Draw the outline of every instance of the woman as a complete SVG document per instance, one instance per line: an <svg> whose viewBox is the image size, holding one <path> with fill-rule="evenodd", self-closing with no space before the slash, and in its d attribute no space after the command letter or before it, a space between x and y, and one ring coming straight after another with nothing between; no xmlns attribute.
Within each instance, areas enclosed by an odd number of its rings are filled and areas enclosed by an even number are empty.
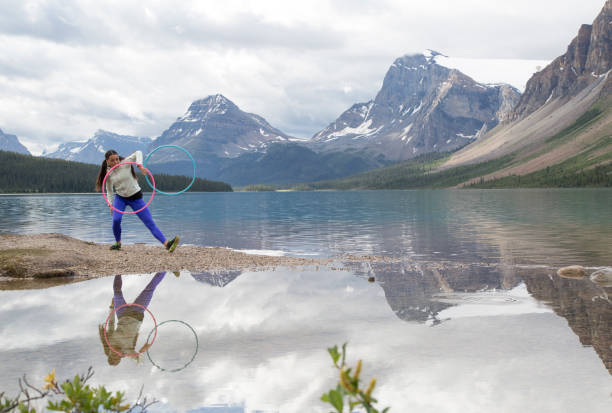
<svg viewBox="0 0 612 413"><path fill-rule="evenodd" d="M113 231L116 242L109 248L112 250L121 250L121 223L123 214L117 211L125 211L127 204L131 207L133 211L139 211L137 215L157 240L161 242L169 252L173 252L179 244L179 237L175 236L173 239L168 241L163 234L155 224L151 214L142 198L142 191L137 181L136 176L131 164L117 166L108 176L105 183L107 198L112 201L115 209L109 207L113 220ZM127 162L135 162L142 165L142 151L137 151L125 158L120 157L115 150L110 150L105 153L105 159L102 163L96 184L96 191L102 190L102 183L109 170L122 161ZM147 171L143 166L139 165L138 167L144 175ZM113 201L113 195L116 191L116 194Z"/></svg>
<svg viewBox="0 0 612 413"><path fill-rule="evenodd" d="M113 289L114 295L110 307L109 318L116 307L117 311L109 320L105 339L104 332L104 325L99 325L99 334L109 365L117 365L124 356L139 358L137 357L152 345L146 342L138 352L135 350L139 334L139 330L144 318L144 313L151 301L154 291L159 284L164 278L167 272L158 272L147 285L133 303L139 306L127 305L122 292L122 279L121 275L114 276ZM115 327L115 315L117 318L117 324ZM115 350L114 352L110 346Z"/></svg>

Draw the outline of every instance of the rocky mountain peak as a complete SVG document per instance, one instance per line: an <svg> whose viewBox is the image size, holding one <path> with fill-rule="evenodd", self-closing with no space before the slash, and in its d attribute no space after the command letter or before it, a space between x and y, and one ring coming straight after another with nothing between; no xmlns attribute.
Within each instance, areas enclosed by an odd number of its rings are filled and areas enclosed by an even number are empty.
<svg viewBox="0 0 612 413"><path fill-rule="evenodd" d="M30 153L28 149L20 142L16 135L10 134L5 134L0 128L0 150L15 152L29 155Z"/></svg>
<svg viewBox="0 0 612 413"><path fill-rule="evenodd" d="M97 141L104 138L104 137L114 133L101 129L97 129L92 138L95 141Z"/></svg>
<svg viewBox="0 0 612 413"><path fill-rule="evenodd" d="M427 49L423 52L423 56L429 61L433 61L435 64L435 58L438 56L449 57L437 51L431 49Z"/></svg>
<svg viewBox="0 0 612 413"><path fill-rule="evenodd" d="M575 96L587 87L593 87L596 83L605 82L612 67L612 0L607 0L602 10L591 25L585 23L579 28L577 36L570 42L565 53L557 58L542 70L534 74L527 83L525 91L510 118L514 120L526 117L543 105L560 99L565 101Z"/></svg>
<svg viewBox="0 0 612 413"><path fill-rule="evenodd" d="M480 84L458 70L445 67L436 63L436 59L441 53L429 50L426 54L406 55L396 59L387 71L381 88L374 100L353 105L334 122L314 136L312 142L315 150L329 151L346 150L361 150L384 155L387 159L395 161L408 159L429 152L453 150L465 145L507 117L510 110L517 102L520 94L516 89L508 85L488 85Z"/></svg>
<svg viewBox="0 0 612 413"><path fill-rule="evenodd" d="M288 140L292 138L270 125L265 119L260 116L243 111L229 99L219 93L192 102L185 114L177 119L155 142L156 146L168 144L174 144L179 145L189 150L191 154L214 155L223 158L232 158L248 152L264 151L269 143Z"/></svg>
<svg viewBox="0 0 612 413"><path fill-rule="evenodd" d="M208 117L216 115L225 115L228 111L239 110L235 104L221 94L214 95L211 95L205 98L192 102L184 116L177 119L177 121L198 121L206 119Z"/></svg>
<svg viewBox="0 0 612 413"><path fill-rule="evenodd" d="M590 43L585 66L586 71L593 71L595 74L600 75L609 71L612 66L612 0L607 0L602 10L593 23L590 35Z"/></svg>

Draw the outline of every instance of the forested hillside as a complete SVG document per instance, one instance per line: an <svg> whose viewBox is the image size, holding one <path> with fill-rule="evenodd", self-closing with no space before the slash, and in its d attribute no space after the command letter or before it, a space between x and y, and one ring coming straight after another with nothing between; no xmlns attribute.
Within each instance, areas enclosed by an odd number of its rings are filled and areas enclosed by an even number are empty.
<svg viewBox="0 0 612 413"><path fill-rule="evenodd" d="M89 164L53 159L40 158L28 155L24 155L13 152L0 151L0 193L78 193L95 192L95 181L99 170L99 166ZM184 176L175 176L160 174L154 174L156 187L167 192L180 191L188 185L192 178ZM216 192L227 192L232 191L232 187L225 183L198 178L191 187L189 191ZM138 173L139 183L145 192L149 186L142 175Z"/></svg>

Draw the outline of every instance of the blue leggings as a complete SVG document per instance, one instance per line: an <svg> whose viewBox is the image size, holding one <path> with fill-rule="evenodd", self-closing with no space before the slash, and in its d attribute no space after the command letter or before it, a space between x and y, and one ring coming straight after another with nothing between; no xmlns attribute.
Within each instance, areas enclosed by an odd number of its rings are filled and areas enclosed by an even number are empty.
<svg viewBox="0 0 612 413"><path fill-rule="evenodd" d="M136 214L151 232L155 238L163 244L166 240L163 234L156 225L148 208L148 206ZM131 207L133 211L141 210L146 204L142 198L132 201L120 196L116 194L114 198L113 207L120 211L125 211L127 204ZM113 233L117 242L121 242L121 222L124 214L113 210Z"/></svg>
<svg viewBox="0 0 612 413"><path fill-rule="evenodd" d="M158 272L147 285L135 300L134 303L141 305L144 307L136 306L132 306L128 305L124 307L118 308L122 305L126 304L122 291L122 279L121 275L116 275L114 279L113 286L114 293L113 302L115 309L119 308L116 312L118 318L124 315L124 313L135 312L143 313L150 303L154 292L159 283L164 279L166 272Z"/></svg>

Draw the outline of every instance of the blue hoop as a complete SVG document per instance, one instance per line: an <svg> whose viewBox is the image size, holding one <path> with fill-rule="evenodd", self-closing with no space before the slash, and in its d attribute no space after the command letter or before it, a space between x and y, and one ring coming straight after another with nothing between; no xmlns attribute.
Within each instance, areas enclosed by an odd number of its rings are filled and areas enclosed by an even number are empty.
<svg viewBox="0 0 612 413"><path fill-rule="evenodd" d="M185 188L179 192L171 193L167 193L156 188L152 188L158 192L165 195L178 195L183 193L189 189L192 186L196 179L197 170L196 167L196 163L194 159L190 153L185 149L177 145L163 145L156 148L147 155L144 161L143 165L146 169L147 162L152 154L158 150L162 148L168 147L180 149L188 155L192 162L194 170L193 178L189 185ZM150 183L147 175L145 173L145 178L150 187L151 187L151 183Z"/></svg>

